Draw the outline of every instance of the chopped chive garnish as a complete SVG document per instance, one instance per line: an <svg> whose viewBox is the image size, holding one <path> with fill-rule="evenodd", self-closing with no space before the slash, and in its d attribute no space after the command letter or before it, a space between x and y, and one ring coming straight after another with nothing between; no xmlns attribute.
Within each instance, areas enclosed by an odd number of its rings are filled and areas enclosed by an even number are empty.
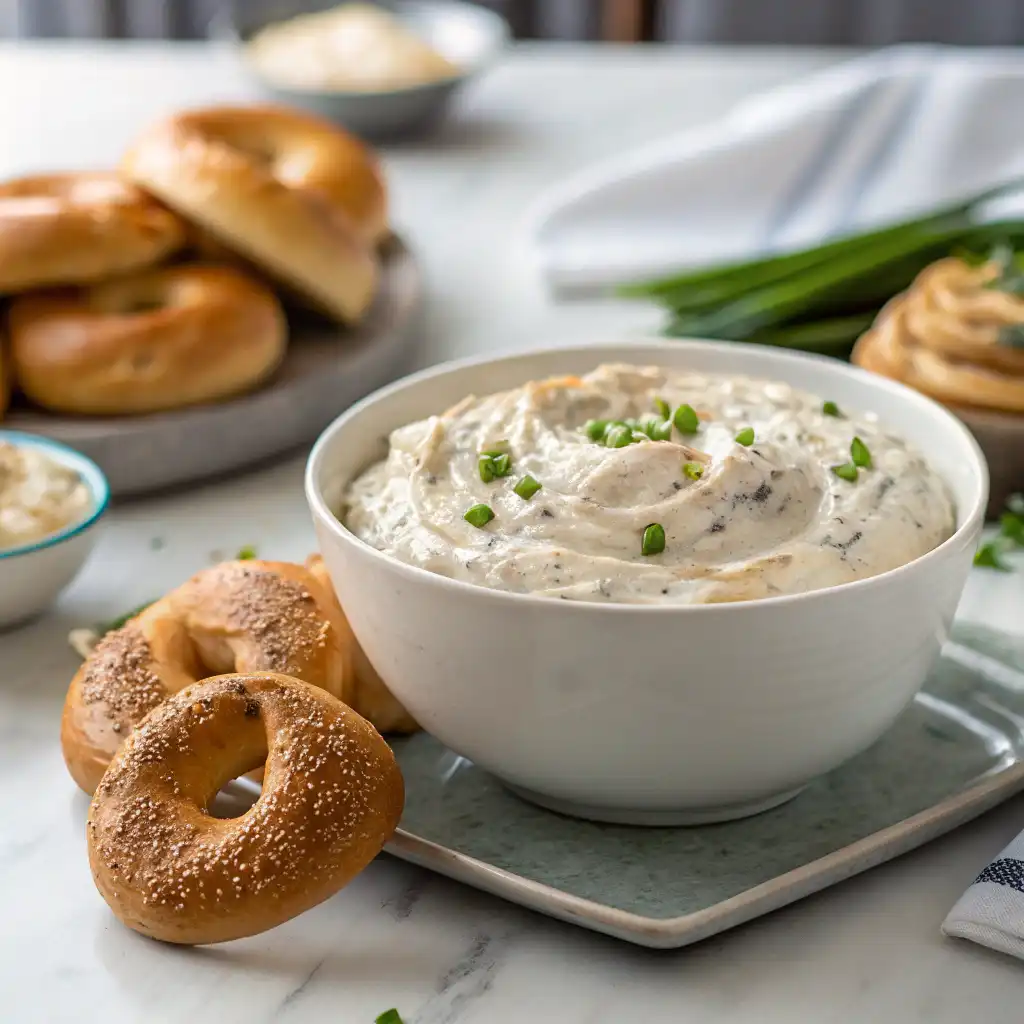
<svg viewBox="0 0 1024 1024"><path fill-rule="evenodd" d="M1004 572L1012 571L1010 566L1002 560L1003 546L998 541L985 542L976 552L974 558L974 566L989 568Z"/></svg>
<svg viewBox="0 0 1024 1024"><path fill-rule="evenodd" d="M674 425L682 434L689 435L698 433L700 423L698 415L691 405L683 403L675 411L673 418Z"/></svg>
<svg viewBox="0 0 1024 1024"><path fill-rule="evenodd" d="M658 522L647 526L643 533L641 549L644 556L650 556L658 554L664 551L665 547L665 535L664 528Z"/></svg>
<svg viewBox="0 0 1024 1024"><path fill-rule="evenodd" d="M478 471L482 482L488 483L497 478L507 476L511 471L511 456L505 451L493 449L481 452L478 461Z"/></svg>
<svg viewBox="0 0 1024 1024"><path fill-rule="evenodd" d="M463 518L471 525L477 528L482 528L494 518L494 512L488 505L480 503L475 505L468 509Z"/></svg>
<svg viewBox="0 0 1024 1024"><path fill-rule="evenodd" d="M605 445L610 448L621 448L630 444L632 440L632 429L624 424L616 424L609 429L605 435Z"/></svg>
<svg viewBox="0 0 1024 1024"><path fill-rule="evenodd" d="M649 432L651 439L657 441L667 441L671 439L672 423L670 419L666 419L655 424Z"/></svg>
<svg viewBox="0 0 1024 1024"><path fill-rule="evenodd" d="M838 418L843 418L843 415L837 404L833 401L824 401L822 408L822 413L827 416Z"/></svg>
<svg viewBox="0 0 1024 1024"><path fill-rule="evenodd" d="M530 500L543 486L532 476L528 474L520 479L515 485L513 489L516 494L524 500Z"/></svg>
<svg viewBox="0 0 1024 1024"><path fill-rule="evenodd" d="M653 414L649 414L639 419L636 424L636 428L644 433L650 438L651 432L659 426L661 421L657 415Z"/></svg>
<svg viewBox="0 0 1024 1024"><path fill-rule="evenodd" d="M584 431L591 440L596 442L602 440L608 425L608 420L591 419L586 422L584 426Z"/></svg>
<svg viewBox="0 0 1024 1024"><path fill-rule="evenodd" d="M657 396L654 400L654 404L662 420L670 420L672 415L670 406L665 400Z"/></svg>
<svg viewBox="0 0 1024 1024"><path fill-rule="evenodd" d="M375 1024L404 1024L401 1017L396 1009L392 1008L379 1015L376 1019Z"/></svg>
<svg viewBox="0 0 1024 1024"><path fill-rule="evenodd" d="M832 466L831 471L838 477L849 482L856 482L859 474L858 468L853 462L844 464Z"/></svg>
<svg viewBox="0 0 1024 1024"><path fill-rule="evenodd" d="M734 437L735 442L743 446L748 447L754 443L755 437L755 433L753 427L744 427Z"/></svg>
<svg viewBox="0 0 1024 1024"><path fill-rule="evenodd" d="M692 480L698 480L703 476L704 468L701 463L693 461L688 461L683 463L683 472L685 476Z"/></svg>
<svg viewBox="0 0 1024 1024"><path fill-rule="evenodd" d="M236 556L236 560L253 560L257 558L257 551L255 547L251 545L245 545L239 549Z"/></svg>
<svg viewBox="0 0 1024 1024"><path fill-rule="evenodd" d="M631 432L631 439L632 443L639 443L651 440L648 434L638 429L633 429Z"/></svg>
<svg viewBox="0 0 1024 1024"><path fill-rule="evenodd" d="M869 450L862 440L858 437L854 437L850 447L851 459L854 465L863 468L872 468L872 458Z"/></svg>

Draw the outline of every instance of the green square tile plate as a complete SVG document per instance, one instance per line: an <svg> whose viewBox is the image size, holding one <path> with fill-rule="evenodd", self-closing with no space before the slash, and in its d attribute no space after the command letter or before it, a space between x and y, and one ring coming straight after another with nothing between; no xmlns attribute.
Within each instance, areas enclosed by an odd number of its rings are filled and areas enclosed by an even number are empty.
<svg viewBox="0 0 1024 1024"><path fill-rule="evenodd" d="M745 820L691 828L637 828L590 823L563 817L523 802L487 774L425 734L395 742L407 787L407 800L400 830L386 849L394 855L551 916L645 946L678 947L697 941L780 907L908 851L973 818L1024 787L1024 645L977 627L957 629L922 692L882 740L840 769L819 780L786 805Z"/></svg>

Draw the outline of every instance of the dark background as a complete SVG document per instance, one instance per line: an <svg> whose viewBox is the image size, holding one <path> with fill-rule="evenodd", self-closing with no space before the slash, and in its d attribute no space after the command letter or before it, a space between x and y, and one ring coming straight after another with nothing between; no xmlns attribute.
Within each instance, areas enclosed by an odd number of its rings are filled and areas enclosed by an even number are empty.
<svg viewBox="0 0 1024 1024"><path fill-rule="evenodd" d="M825 45L880 45L910 41L990 45L1024 44L1024 0L485 0L509 19L519 38L587 39L625 42L651 40L733 43L769 43ZM222 0L0 0L0 36L201 38ZM258 7L268 0L244 0L247 6Z"/></svg>

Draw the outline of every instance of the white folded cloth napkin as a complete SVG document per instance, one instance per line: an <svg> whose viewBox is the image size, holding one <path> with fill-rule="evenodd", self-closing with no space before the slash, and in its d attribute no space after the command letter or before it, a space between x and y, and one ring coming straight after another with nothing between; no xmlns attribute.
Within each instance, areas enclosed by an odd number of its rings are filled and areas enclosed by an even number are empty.
<svg viewBox="0 0 1024 1024"><path fill-rule="evenodd" d="M1024 959L1024 832L1015 838L980 874L952 909L943 923L941 931L948 936L964 938L999 951Z"/></svg>
<svg viewBox="0 0 1024 1024"><path fill-rule="evenodd" d="M1024 174L1024 51L901 46L850 60L740 103L724 118L611 159L556 186L539 198L528 216L531 244L542 275L553 290L589 290L670 273L691 266L812 244L825 237L890 220L965 196Z"/></svg>

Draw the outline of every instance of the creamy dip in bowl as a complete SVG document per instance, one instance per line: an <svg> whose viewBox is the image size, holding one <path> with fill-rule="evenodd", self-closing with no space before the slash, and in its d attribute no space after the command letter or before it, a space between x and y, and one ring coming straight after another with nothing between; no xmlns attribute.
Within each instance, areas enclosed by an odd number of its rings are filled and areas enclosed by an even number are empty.
<svg viewBox="0 0 1024 1024"><path fill-rule="evenodd" d="M399 428L391 434L388 456L354 481L344 498L343 521L359 538L404 562L482 586L567 599L611 602L683 604L744 600L818 589L872 576L912 561L948 538L956 527L952 498L941 477L914 448L866 415L851 418L834 402L776 381L606 363L586 375L549 378L483 398L468 397L443 413Z"/></svg>
<svg viewBox="0 0 1024 1024"><path fill-rule="evenodd" d="M311 453L305 484L323 556L355 632L379 674L425 728L531 800L570 813L606 820L664 824L721 820L772 807L875 741L919 690L951 621L980 532L987 487L985 463L968 431L942 408L906 388L831 360L753 346L660 340L570 347L444 366L410 377L363 400L329 427ZM609 435L601 420L619 420L630 436Z"/></svg>
<svg viewBox="0 0 1024 1024"><path fill-rule="evenodd" d="M109 487L103 473L91 460L62 444L36 435L0 429L0 629L26 621L45 609L77 575L91 551L96 535L94 528L109 504Z"/></svg>

